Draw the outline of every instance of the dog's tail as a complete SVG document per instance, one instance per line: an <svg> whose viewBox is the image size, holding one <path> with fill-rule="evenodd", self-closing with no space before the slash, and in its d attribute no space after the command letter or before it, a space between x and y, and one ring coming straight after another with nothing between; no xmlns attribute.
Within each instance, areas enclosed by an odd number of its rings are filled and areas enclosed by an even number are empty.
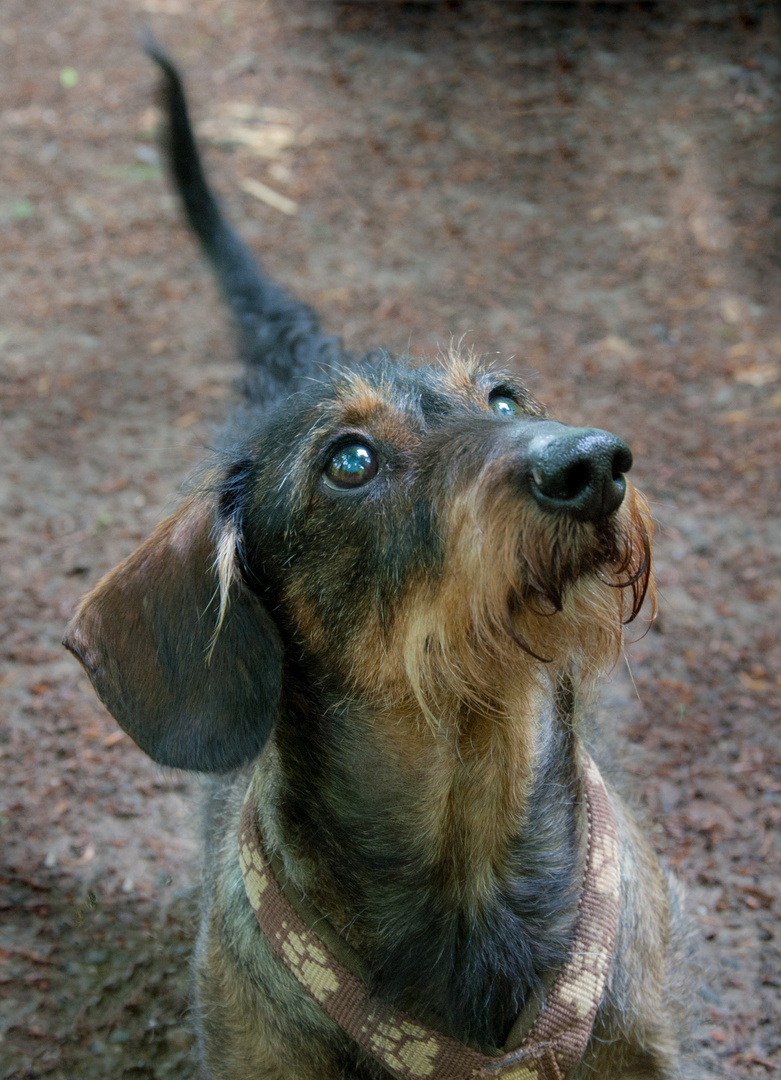
<svg viewBox="0 0 781 1080"><path fill-rule="evenodd" d="M188 219L210 263L238 330L241 355L246 367L245 393L253 401L262 402L292 391L300 379L344 358L339 339L322 335L316 313L267 278L248 248L227 222L205 176L190 122L182 81L174 64L149 33L143 33L141 40L146 52L162 70L162 105L166 120L164 144L170 170Z"/></svg>

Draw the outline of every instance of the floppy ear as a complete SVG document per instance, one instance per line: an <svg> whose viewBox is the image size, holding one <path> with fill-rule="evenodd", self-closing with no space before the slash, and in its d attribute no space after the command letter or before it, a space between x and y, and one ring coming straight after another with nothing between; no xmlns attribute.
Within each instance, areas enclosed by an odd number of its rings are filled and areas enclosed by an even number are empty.
<svg viewBox="0 0 781 1080"><path fill-rule="evenodd" d="M207 496L193 496L177 513L165 520L135 553L102 579L84 599L67 629L64 643L84 665L98 695L120 725L151 758L162 765L202 771L225 771L247 762L262 749L277 714L281 684L282 650L276 627L259 598L240 581L231 586L227 610L221 610L215 556L215 501Z"/></svg>

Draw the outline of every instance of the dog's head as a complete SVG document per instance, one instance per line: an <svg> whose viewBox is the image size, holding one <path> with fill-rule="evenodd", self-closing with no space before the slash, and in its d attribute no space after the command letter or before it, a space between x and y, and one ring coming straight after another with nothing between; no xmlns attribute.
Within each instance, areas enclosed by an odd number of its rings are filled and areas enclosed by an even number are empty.
<svg viewBox="0 0 781 1080"><path fill-rule="evenodd" d="M510 688L604 667L618 654L624 622L636 615L650 584L650 522L644 503L624 476L632 457L619 438L594 429L574 429L552 422L515 377L495 373L470 357L453 355L436 366L390 361L335 374L279 406L138 551L98 583L70 622L65 643L80 658L108 709L141 747L161 764L208 771L226 770L251 759L263 748L294 672L333 699L357 697L369 707L421 710L430 718L463 704L501 713Z"/></svg>

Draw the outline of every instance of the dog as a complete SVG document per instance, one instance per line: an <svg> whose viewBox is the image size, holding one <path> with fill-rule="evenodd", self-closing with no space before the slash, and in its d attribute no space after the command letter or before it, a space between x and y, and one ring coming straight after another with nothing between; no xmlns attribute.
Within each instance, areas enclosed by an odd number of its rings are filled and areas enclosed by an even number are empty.
<svg viewBox="0 0 781 1080"><path fill-rule="evenodd" d="M486 365L474 353L454 348L435 363L377 353L356 359L321 333L315 313L270 281L227 222L204 176L178 71L154 41L146 47L161 69L168 162L185 211L233 315L245 364L243 420L180 508L82 600L64 638L118 724L159 764L211 774L204 804L204 899L194 965L196 1011L203 1072L214 1080L376 1080L393 1077L512 1077L516 1080L683 1077L681 1046L689 947L679 885L661 867L627 805L594 763L593 687L621 654L624 624L653 602L650 512L628 478L632 453L615 434L554 422L517 376Z"/></svg>

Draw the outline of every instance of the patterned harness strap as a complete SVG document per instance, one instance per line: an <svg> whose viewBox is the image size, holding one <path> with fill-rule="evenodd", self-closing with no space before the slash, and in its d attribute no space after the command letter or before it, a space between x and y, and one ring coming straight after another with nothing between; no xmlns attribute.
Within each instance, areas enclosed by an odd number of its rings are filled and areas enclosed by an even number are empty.
<svg viewBox="0 0 781 1080"><path fill-rule="evenodd" d="M288 903L264 854L254 806L247 797L242 810L239 831L239 854L246 892L260 927L278 956L320 1008L397 1080L493 1080L563 1080L583 1056L603 993L614 949L617 927L620 881L617 825L602 778L592 758L582 751L588 826L587 856L575 933L569 958L558 973L541 1010L520 1048L500 1056L486 1056L424 1025L368 995L363 982L334 958Z"/></svg>

